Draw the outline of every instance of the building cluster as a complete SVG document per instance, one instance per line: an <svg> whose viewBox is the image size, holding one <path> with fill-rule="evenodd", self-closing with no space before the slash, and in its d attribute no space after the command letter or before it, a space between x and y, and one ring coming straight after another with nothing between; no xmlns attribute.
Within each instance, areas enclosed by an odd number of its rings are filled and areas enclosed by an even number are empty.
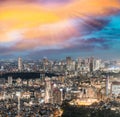
<svg viewBox="0 0 120 117"><path fill-rule="evenodd" d="M68 102L72 105L87 105L85 106L91 105L94 103L99 103L100 101L104 101L108 99L120 102L120 79L119 73L114 72L110 73L109 69L106 73L106 70L109 66L117 64L113 62L104 62L100 59L96 59L92 57L85 59L78 58L77 60L74 60L70 57L66 57L66 60L56 61L52 61L45 58L40 61L25 61L19 57L17 61L13 64L13 61L9 62L0 62L1 68L1 73L7 73L12 72L11 77L8 73L8 78L0 78L0 115L5 116L16 117L14 116L25 117L29 116L32 117L39 117L43 116L50 117L54 117L61 116L62 113L61 106L64 102ZM26 75L25 79L19 78L14 78L14 74L17 72L21 73L26 72L30 73L33 72L39 72L39 78L33 78L32 73L29 79ZM57 74L49 76L51 72Z"/></svg>
<svg viewBox="0 0 120 117"><path fill-rule="evenodd" d="M85 59L79 58L75 60L74 60L70 57L66 57L66 59L60 60L49 60L48 58L44 58L41 60L23 60L20 56L16 62L16 60L2 61L1 59L0 65L1 67L0 71L3 72L27 72L44 71L50 71L59 72L63 72L67 70L68 71L75 71L86 72L90 72L98 70L104 68L104 64L103 66L101 59L95 59L94 57L86 58Z"/></svg>
<svg viewBox="0 0 120 117"><path fill-rule="evenodd" d="M60 60L51 60L47 58L44 58L40 60L25 60L20 57L19 56L18 60L0 60L0 72L38 72L42 71L49 72L60 72L71 71L75 71L83 73L92 72L99 70L107 72L120 72L120 61L118 60L113 61L109 60L109 61L93 58L95 57L81 58L73 59L69 56L64 59Z"/></svg>

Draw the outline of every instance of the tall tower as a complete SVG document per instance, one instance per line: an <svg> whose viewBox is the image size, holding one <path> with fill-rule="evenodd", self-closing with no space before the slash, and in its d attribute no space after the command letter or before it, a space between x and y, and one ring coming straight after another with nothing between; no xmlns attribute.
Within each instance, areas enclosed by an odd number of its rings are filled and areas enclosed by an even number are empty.
<svg viewBox="0 0 120 117"><path fill-rule="evenodd" d="M48 78L45 78L45 103L50 103L51 93L51 83L50 78L46 77Z"/></svg>
<svg viewBox="0 0 120 117"><path fill-rule="evenodd" d="M72 61L71 57L66 57L66 64L69 65L70 65Z"/></svg>
<svg viewBox="0 0 120 117"><path fill-rule="evenodd" d="M70 57L66 57L66 66L67 70L71 70L72 58Z"/></svg>
<svg viewBox="0 0 120 117"><path fill-rule="evenodd" d="M89 58L89 62L90 72L93 72L94 70L94 57L90 57L92 58Z"/></svg>
<svg viewBox="0 0 120 117"><path fill-rule="evenodd" d="M21 71L22 71L22 58L20 56L18 59L18 70Z"/></svg>
<svg viewBox="0 0 120 117"><path fill-rule="evenodd" d="M106 95L107 97L110 91L110 84L109 80L110 76L108 75L107 74L106 81Z"/></svg>

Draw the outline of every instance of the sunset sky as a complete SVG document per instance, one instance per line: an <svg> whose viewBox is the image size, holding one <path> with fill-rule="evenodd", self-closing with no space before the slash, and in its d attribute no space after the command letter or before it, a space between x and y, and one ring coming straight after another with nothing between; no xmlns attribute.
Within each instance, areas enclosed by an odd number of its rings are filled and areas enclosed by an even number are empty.
<svg viewBox="0 0 120 117"><path fill-rule="evenodd" d="M103 58L120 58L120 52L119 54L120 48L120 0L0 0L0 58L15 58L19 56L26 58L39 58L43 57L54 58L62 58L68 56L76 57L81 56L95 56Z"/></svg>

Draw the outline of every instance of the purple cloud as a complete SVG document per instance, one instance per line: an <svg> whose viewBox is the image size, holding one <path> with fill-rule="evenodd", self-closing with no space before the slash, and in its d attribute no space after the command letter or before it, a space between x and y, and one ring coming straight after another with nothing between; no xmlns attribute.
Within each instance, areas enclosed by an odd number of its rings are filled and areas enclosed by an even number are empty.
<svg viewBox="0 0 120 117"><path fill-rule="evenodd" d="M92 39L80 39L75 42L77 43L71 42L70 44L71 46L66 47L59 49L53 49L41 50L31 51L29 55L28 53L28 57L32 57L39 58L46 56L53 58L59 56L64 55L64 54L66 55L70 53L75 53L73 54L81 52L89 53L87 52L92 52L97 49L100 50L108 50L110 48L109 45L108 41L104 39L90 38ZM58 54L59 52L59 55Z"/></svg>

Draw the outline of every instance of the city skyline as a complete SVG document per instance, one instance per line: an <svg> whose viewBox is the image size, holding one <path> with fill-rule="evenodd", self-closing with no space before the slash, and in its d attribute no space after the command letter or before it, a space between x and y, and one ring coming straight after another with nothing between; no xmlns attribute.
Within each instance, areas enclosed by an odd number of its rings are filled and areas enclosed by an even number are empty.
<svg viewBox="0 0 120 117"><path fill-rule="evenodd" d="M120 27L120 0L79 0L81 1L75 0L20 0L22 1L15 0L0 0L0 59L9 58L16 58L20 56L24 58L40 58L44 57L53 58L64 58L67 56L75 57L81 56L85 57L92 56L109 59L115 59L120 58L120 53L119 55L120 47L120 33L119 35Z"/></svg>

